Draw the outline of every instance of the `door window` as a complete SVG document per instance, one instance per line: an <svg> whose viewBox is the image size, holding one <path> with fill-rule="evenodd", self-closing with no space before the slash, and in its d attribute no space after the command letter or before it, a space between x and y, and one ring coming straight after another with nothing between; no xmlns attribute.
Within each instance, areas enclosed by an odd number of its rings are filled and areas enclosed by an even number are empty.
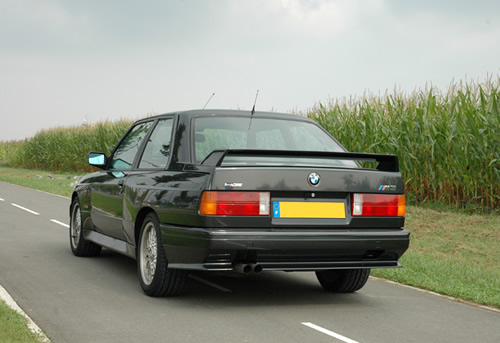
<svg viewBox="0 0 500 343"><path fill-rule="evenodd" d="M133 128L122 141L116 150L114 154L110 165L111 169L120 170L131 169L136 155L141 146L141 145L151 126L153 122L148 122L137 125Z"/></svg>
<svg viewBox="0 0 500 343"><path fill-rule="evenodd" d="M159 121L146 145L139 167L140 168L165 168L167 164L170 153L171 142L173 123L173 118L167 118Z"/></svg>

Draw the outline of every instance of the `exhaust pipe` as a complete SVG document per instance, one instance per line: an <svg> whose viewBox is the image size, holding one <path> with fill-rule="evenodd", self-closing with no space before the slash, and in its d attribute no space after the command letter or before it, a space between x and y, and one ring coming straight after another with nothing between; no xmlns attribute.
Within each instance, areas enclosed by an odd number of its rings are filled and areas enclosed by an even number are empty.
<svg viewBox="0 0 500 343"><path fill-rule="evenodd" d="M261 265L257 264L249 264L237 263L239 264L235 264L234 269L236 272L247 275L251 273L260 273L263 269Z"/></svg>
<svg viewBox="0 0 500 343"><path fill-rule="evenodd" d="M239 273L244 274L249 274L254 271L253 270L252 266L249 264L245 264L239 263L234 266L234 270Z"/></svg>
<svg viewBox="0 0 500 343"><path fill-rule="evenodd" d="M263 269L261 265L257 264L253 264L249 265L251 266L254 273L258 273L262 272Z"/></svg>

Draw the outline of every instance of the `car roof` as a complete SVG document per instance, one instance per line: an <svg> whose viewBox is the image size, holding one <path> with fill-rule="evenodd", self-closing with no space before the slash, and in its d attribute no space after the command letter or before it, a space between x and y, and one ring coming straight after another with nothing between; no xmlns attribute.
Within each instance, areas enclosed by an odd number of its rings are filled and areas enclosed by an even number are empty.
<svg viewBox="0 0 500 343"><path fill-rule="evenodd" d="M253 115L250 110L240 110L206 109L198 109L196 110L179 111L161 114L142 119L136 122L157 119L168 116L176 115L182 117L186 119L203 116L235 116L261 118L290 119L295 120L312 121L312 120L304 116L293 114L275 112L255 111Z"/></svg>

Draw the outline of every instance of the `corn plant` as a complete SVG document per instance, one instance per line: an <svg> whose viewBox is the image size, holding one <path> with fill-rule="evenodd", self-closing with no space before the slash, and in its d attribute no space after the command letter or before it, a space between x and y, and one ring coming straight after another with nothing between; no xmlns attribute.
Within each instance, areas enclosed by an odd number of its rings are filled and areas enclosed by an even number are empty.
<svg viewBox="0 0 500 343"><path fill-rule="evenodd" d="M308 116L316 120L351 151L389 153L398 155L410 202L440 201L463 208L481 208L498 209L500 205L500 147L499 78L495 79L489 78L482 84L472 82L452 84L446 94L432 88L416 91L409 95L399 92L382 96L370 96L366 95L359 99L350 99L334 100L325 105L320 103L308 112Z"/></svg>
<svg viewBox="0 0 500 343"><path fill-rule="evenodd" d="M102 122L94 126L86 127L58 128L40 131L39 133L16 148L15 152L8 156L7 161L9 165L16 167L44 169L54 171L87 171L91 169L87 162L87 155L89 151L97 151L109 154L115 145L131 125L130 121L121 120L116 122ZM0 146L4 146L3 142Z"/></svg>
<svg viewBox="0 0 500 343"><path fill-rule="evenodd" d="M500 206L500 127L499 90L500 78L489 77L483 82L462 82L451 85L446 93L431 87L415 91L409 94L397 91L379 96L365 95L360 98L330 100L327 104L319 103L305 114L316 120L344 145L349 151L358 152L391 153L399 157L401 171L405 180L408 202L417 204L429 201L439 201L462 208L499 210ZM114 146L130 125L130 121L123 120L116 122L103 122L90 127L59 128L41 131L32 138L21 142L0 142L0 162L14 167L41 168L50 170L89 171L86 159L88 151L100 151L109 154Z"/></svg>

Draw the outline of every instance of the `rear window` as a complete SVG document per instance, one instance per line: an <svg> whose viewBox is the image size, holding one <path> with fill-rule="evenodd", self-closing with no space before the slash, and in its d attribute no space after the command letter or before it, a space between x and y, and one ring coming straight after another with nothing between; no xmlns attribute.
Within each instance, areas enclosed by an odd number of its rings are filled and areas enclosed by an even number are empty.
<svg viewBox="0 0 500 343"><path fill-rule="evenodd" d="M199 117L194 120L194 152L195 158L198 163L202 161L214 151L219 150L235 149L305 151L318 151L341 152L345 151L335 140L319 127L312 123L302 121L265 118L217 117ZM330 166L357 167L355 162L347 160L338 160L323 158L303 158L285 157L281 158L267 157L228 156L224 161L224 165L259 165Z"/></svg>

